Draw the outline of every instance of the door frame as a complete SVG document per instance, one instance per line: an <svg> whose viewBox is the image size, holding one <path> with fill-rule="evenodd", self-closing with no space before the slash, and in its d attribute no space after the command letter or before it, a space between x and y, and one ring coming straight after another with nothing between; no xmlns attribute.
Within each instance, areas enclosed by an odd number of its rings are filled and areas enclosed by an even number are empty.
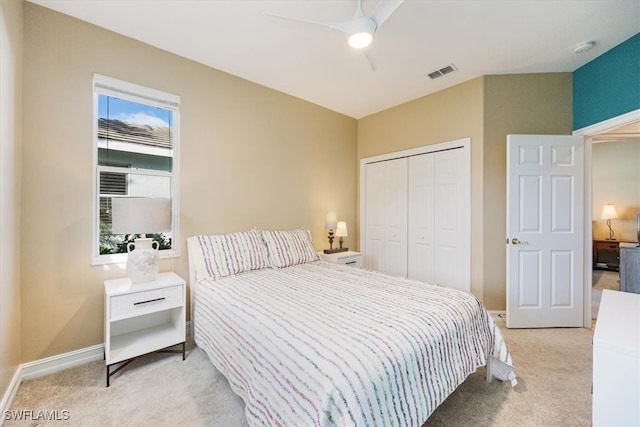
<svg viewBox="0 0 640 427"><path fill-rule="evenodd" d="M584 295L583 326L591 329L592 321L591 305L592 301L591 295L592 281L592 247L589 243L593 240L592 231L592 221L593 217L592 206L592 153L593 137L599 134L624 125L640 122L640 109L638 109L573 131L572 135L582 135L584 138L584 188L585 194L584 200L585 204L584 209L585 216L584 227L585 246L584 251Z"/></svg>
<svg viewBox="0 0 640 427"><path fill-rule="evenodd" d="M462 172L468 185L465 201L467 208L465 211L466 214L465 223L467 238L466 256L468 261L465 276L471 290L471 152L470 148L471 144L471 137L455 140L409 149L378 155L368 157L360 159L360 180L359 221L360 226L359 241L359 247L362 251L366 246L365 208L366 204L366 168L367 164L407 157L454 149L462 149L464 167Z"/></svg>

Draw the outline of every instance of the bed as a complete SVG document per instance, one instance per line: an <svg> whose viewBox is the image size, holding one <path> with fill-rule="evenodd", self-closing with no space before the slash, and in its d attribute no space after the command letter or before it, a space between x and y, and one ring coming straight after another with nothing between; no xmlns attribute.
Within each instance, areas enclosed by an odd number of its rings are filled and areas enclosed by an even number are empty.
<svg viewBox="0 0 640 427"><path fill-rule="evenodd" d="M429 416L468 376L482 366L487 366L487 381L495 377L515 383L513 362L499 330L479 300L466 292L318 260L308 230L266 231L254 230L213 236L195 236L188 239L194 342L206 352L212 363L228 380L233 391L244 399L247 422L252 426L421 426Z"/></svg>

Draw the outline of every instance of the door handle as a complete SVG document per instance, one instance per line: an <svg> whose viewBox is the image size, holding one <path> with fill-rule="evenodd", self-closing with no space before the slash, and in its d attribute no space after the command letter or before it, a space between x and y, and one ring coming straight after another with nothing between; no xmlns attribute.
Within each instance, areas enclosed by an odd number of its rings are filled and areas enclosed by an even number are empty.
<svg viewBox="0 0 640 427"><path fill-rule="evenodd" d="M512 240L511 238L511 243L515 245L520 245L518 244L525 245L527 244L527 242L523 241L518 240L520 239L514 238ZM508 240L507 238L507 242L508 244Z"/></svg>

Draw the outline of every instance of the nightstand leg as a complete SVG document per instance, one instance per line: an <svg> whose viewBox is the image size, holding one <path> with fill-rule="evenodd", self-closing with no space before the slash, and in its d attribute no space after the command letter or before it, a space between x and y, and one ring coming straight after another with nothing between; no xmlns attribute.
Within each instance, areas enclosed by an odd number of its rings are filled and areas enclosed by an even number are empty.
<svg viewBox="0 0 640 427"><path fill-rule="evenodd" d="M183 349L182 347L182 359L184 362L185 358L185 352L186 342L183 342L182 345Z"/></svg>
<svg viewBox="0 0 640 427"><path fill-rule="evenodd" d="M135 357L122 362L117 362L111 365L107 365L107 387L109 387L110 383L110 376L114 375L119 371L130 363L134 360L135 360ZM110 366L114 365L120 363L120 367L119 365L113 372L110 372Z"/></svg>

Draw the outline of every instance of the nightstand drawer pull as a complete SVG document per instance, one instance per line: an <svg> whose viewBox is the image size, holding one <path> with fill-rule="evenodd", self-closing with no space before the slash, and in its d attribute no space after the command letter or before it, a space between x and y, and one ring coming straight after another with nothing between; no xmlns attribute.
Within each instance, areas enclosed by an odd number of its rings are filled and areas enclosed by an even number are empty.
<svg viewBox="0 0 640 427"><path fill-rule="evenodd" d="M348 262L344 263L347 265L357 264L357 261L350 261Z"/></svg>
<svg viewBox="0 0 640 427"><path fill-rule="evenodd" d="M137 302L136 302L133 304L134 306L139 305L155 302L165 300L166 298L164 297L160 297L162 298L157 298L145 301Z"/></svg>

